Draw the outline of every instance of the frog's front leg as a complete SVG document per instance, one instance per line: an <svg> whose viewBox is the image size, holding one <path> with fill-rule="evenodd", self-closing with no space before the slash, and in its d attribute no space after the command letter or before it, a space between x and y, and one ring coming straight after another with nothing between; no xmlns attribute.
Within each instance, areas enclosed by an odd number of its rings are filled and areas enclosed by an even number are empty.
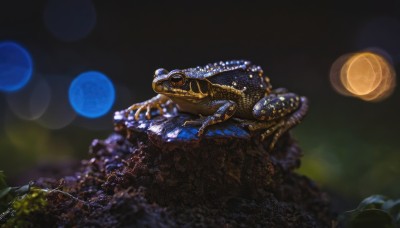
<svg viewBox="0 0 400 228"><path fill-rule="evenodd" d="M135 117L135 120L139 120L140 114L143 110L146 110L146 118L149 119L151 118L150 112L152 108L156 108L160 111L159 112L161 116L163 114L163 110L162 105L172 101L167 97L164 95L160 94L146 101L134 104L125 110L126 116L128 116L130 112L136 110L134 117Z"/></svg>
<svg viewBox="0 0 400 228"><path fill-rule="evenodd" d="M201 118L196 120L186 121L183 126L190 125L201 125L201 126L198 131L198 135L199 137L203 135L206 128L211 125L225 121L232 117L236 111L238 105L234 102L229 100L219 100L210 102L208 107L211 109L217 109L217 110L213 115L207 116Z"/></svg>

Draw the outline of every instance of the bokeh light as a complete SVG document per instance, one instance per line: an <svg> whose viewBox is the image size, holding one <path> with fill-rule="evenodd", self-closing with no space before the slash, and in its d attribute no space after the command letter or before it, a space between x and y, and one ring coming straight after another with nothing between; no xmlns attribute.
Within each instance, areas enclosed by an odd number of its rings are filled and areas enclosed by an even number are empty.
<svg viewBox="0 0 400 228"><path fill-rule="evenodd" d="M68 87L71 81L72 80L68 77L56 75L46 75L46 80L50 86L51 90L51 95L49 104L44 113L35 121L44 127L50 129L60 129L65 127L72 123L76 117L76 114L69 104L68 97Z"/></svg>
<svg viewBox="0 0 400 228"><path fill-rule="evenodd" d="M10 92L15 91L20 89L27 84L30 79L32 75L33 67L32 59L30 55L27 50L20 45L14 42L8 41L10 42L1 42L0 45L0 91Z"/></svg>
<svg viewBox="0 0 400 228"><path fill-rule="evenodd" d="M97 71L88 71L90 72L85 72L77 76L73 81L70 86L69 91L69 97L70 103L76 112L81 115L85 117L92 118L96 118L106 114L111 108L114 102L115 98L115 90L113 84L108 77L101 73Z"/></svg>
<svg viewBox="0 0 400 228"><path fill-rule="evenodd" d="M96 13L95 9L91 0L49 0L44 11L44 21L47 28L55 37L63 41L70 42L79 40L87 36L93 29L96 23Z"/></svg>
<svg viewBox="0 0 400 228"><path fill-rule="evenodd" d="M51 96L51 92L50 87L47 82L41 77L35 76L29 84L22 89L15 93L11 93L7 94L6 98L9 108L20 118L26 120L35 120L42 116L46 110L49 104Z"/></svg>
<svg viewBox="0 0 400 228"><path fill-rule="evenodd" d="M337 92L343 95L357 97L366 101L380 101L391 95L396 85L396 80L394 68L384 55L369 51L365 51L363 52L343 55L334 62L331 68L330 77L331 84Z"/></svg>
<svg viewBox="0 0 400 228"><path fill-rule="evenodd" d="M110 120L113 119L114 112L109 112L105 115L95 119L79 118L79 116L74 120L73 125L78 126L81 128L86 129L92 131L105 131L103 130L109 131L113 130L113 125L110 125ZM114 83L115 93L115 101L113 105L113 110L120 110L129 106L132 105L132 97L134 97L131 90L124 84Z"/></svg>

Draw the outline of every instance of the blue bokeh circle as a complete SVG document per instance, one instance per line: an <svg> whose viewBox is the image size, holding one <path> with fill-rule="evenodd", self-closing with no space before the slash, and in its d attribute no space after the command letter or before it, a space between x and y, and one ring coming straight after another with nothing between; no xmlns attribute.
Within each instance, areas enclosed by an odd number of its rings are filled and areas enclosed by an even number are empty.
<svg viewBox="0 0 400 228"><path fill-rule="evenodd" d="M80 74L73 80L69 88L69 100L71 105L76 112L80 115L90 118L96 118L105 115L111 108L115 100L115 89L113 84L111 80L106 76L102 73L97 71L89 71Z"/></svg>
<svg viewBox="0 0 400 228"><path fill-rule="evenodd" d="M32 76L33 68L33 64L31 56L25 48L20 45L16 43L11 41L1 42L0 45L0 91L11 92L19 90L27 84Z"/></svg>

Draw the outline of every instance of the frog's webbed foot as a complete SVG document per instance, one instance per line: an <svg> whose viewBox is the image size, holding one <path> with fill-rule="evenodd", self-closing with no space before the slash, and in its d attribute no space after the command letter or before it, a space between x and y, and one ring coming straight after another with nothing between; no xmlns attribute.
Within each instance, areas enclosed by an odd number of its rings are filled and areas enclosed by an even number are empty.
<svg viewBox="0 0 400 228"><path fill-rule="evenodd" d="M209 105L218 107L217 111L212 115L208 116L200 117L199 119L186 121L183 126L192 125L201 125L197 133L198 137L201 137L204 133L207 127L214 124L225 121L232 117L234 114L236 110L237 106L235 102L228 100L221 100L219 101L215 101L211 104Z"/></svg>
<svg viewBox="0 0 400 228"><path fill-rule="evenodd" d="M140 115L144 110L145 112L146 119L150 119L151 117L151 109L156 108L159 112L161 116L164 112L162 105L169 104L167 103L171 102L169 98L163 95L159 94L149 100L131 105L130 107L125 110L125 115L127 116L131 113L129 112L136 110L135 114L134 115L135 120L139 120Z"/></svg>
<svg viewBox="0 0 400 228"><path fill-rule="evenodd" d="M273 137L269 145L269 149L272 150L274 147L279 138L286 130L284 129L286 125L286 121L284 120L282 120L280 121L274 125L266 129L261 135L261 141L263 141L272 135L273 135Z"/></svg>

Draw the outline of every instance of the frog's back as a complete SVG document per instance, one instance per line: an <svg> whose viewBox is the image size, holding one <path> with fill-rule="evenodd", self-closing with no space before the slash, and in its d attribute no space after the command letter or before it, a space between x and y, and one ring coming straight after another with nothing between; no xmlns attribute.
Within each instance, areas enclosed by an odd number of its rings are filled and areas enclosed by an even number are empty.
<svg viewBox="0 0 400 228"><path fill-rule="evenodd" d="M252 118L252 114L253 106L262 98L267 94L270 87L262 75L262 71L260 67L252 65L247 65L246 68L239 68L234 70L222 72L208 77L205 79L210 82L213 100L223 99L224 100L231 100L237 103L238 107L235 116L243 118Z"/></svg>
<svg viewBox="0 0 400 228"><path fill-rule="evenodd" d="M222 61L208 64L204 66L199 66L182 70L189 78L205 79L216 75L225 72L231 72L235 70L241 69L244 70L248 70L252 69L255 70L256 68L261 70L261 68L256 66L252 65L250 61L242 60L234 60L230 61Z"/></svg>

